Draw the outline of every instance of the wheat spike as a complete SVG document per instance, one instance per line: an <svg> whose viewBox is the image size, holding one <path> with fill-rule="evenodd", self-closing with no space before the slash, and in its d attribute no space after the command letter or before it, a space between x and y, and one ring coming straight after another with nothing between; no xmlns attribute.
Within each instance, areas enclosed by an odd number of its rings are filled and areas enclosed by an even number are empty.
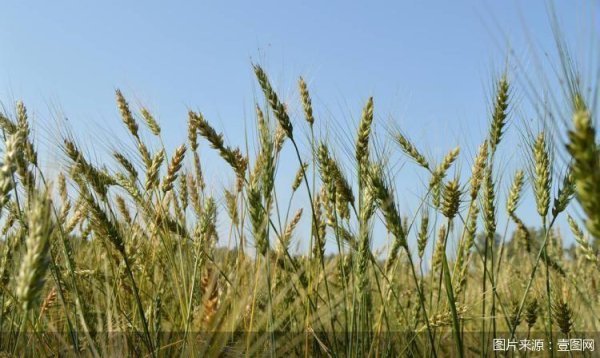
<svg viewBox="0 0 600 358"><path fill-rule="evenodd" d="M0 113L0 128L4 131L9 135L16 133L17 129L17 125L8 118L4 116L4 115Z"/></svg>
<svg viewBox="0 0 600 358"><path fill-rule="evenodd" d="M295 175L294 180L292 184L292 191L295 192L299 187L304 176L304 172L308 169L308 163L302 163Z"/></svg>
<svg viewBox="0 0 600 358"><path fill-rule="evenodd" d="M118 88L115 92L116 94L117 104L123 121L131 133L135 138L139 138L138 135L138 125L135 120L130 110L129 105L122 93Z"/></svg>
<svg viewBox="0 0 600 358"><path fill-rule="evenodd" d="M590 232L596 239L600 239L600 204L600 150L596 141L596 130L592 123L591 115L585 108L585 106L580 105L578 110L573 114L573 129L569 131L569 143L567 147L569 152L573 158L573 176L576 188L576 192L577 198L587 216L586 226Z"/></svg>
<svg viewBox="0 0 600 358"><path fill-rule="evenodd" d="M34 207L30 211L28 234L26 241L26 252L21 264L18 276L16 282L16 296L21 303L24 311L27 312L38 299L42 291L45 281L45 277L49 262L50 237L52 229L52 225L50 219L50 204L47 198L40 195L33 203Z"/></svg>
<svg viewBox="0 0 600 358"><path fill-rule="evenodd" d="M506 76L502 76L497 85L496 94L496 98L492 116L492 120L489 137L491 149L491 153L495 153L497 147L501 140L506 122L509 94L509 83Z"/></svg>
<svg viewBox="0 0 600 358"><path fill-rule="evenodd" d="M50 308L56 303L57 297L57 292L56 287L52 287L52 288L48 293L44 299L42 303L40 308L40 312L39 316L41 317L47 314Z"/></svg>
<svg viewBox="0 0 600 358"><path fill-rule="evenodd" d="M301 207L296 213L292 219L287 226L280 240L280 247L279 252L283 253L288 250L290 241L294 230L298 224L302 216L303 210Z"/></svg>
<svg viewBox="0 0 600 358"><path fill-rule="evenodd" d="M280 101L276 93L273 89L264 70L258 65L254 65L254 70L259 83L263 91L266 98L270 105L273 112L279 123L284 130L287 136L291 139L293 138L293 127L285 107Z"/></svg>
<svg viewBox="0 0 600 358"><path fill-rule="evenodd" d="M369 185L374 197L384 216L387 228L398 242L398 245L407 249L407 243L404 231L401 223L401 219L391 190L384 180L381 169L377 166L373 166L369 174L370 180Z"/></svg>
<svg viewBox="0 0 600 358"><path fill-rule="evenodd" d="M509 193L506 206L506 209L509 215L513 215L519 203L521 196L522 188L524 183L524 179L525 175L523 170L518 170L515 175Z"/></svg>
<svg viewBox="0 0 600 358"><path fill-rule="evenodd" d="M117 207L122 216L124 221L127 223L131 223L132 221L130 213L124 198L122 196L118 195L117 194L116 201Z"/></svg>
<svg viewBox="0 0 600 358"><path fill-rule="evenodd" d="M434 272L439 272L440 268L441 269L446 246L445 244L447 235L447 229L445 225L441 225L438 231L438 237L435 243L435 247L432 259L432 268Z"/></svg>
<svg viewBox="0 0 600 358"><path fill-rule="evenodd" d="M415 145L402 134L399 132L394 135L394 139L400 146L402 150L418 164L429 171L430 167L429 164L425 157L418 151Z"/></svg>
<svg viewBox="0 0 600 358"><path fill-rule="evenodd" d="M451 220L455 217L458 211L460 204L460 197L461 193L458 178L448 182L445 186L443 194L442 212L444 216Z"/></svg>
<svg viewBox="0 0 600 358"><path fill-rule="evenodd" d="M269 241L267 235L267 227L268 221L267 214L263 208L262 199L261 201L262 195L260 188L258 175L260 171L258 169L258 173L254 173L250 176L250 180L247 189L247 198L248 202L250 219L252 226L253 233L258 252L263 255L266 256L269 246ZM260 166L260 161L256 166Z"/></svg>
<svg viewBox="0 0 600 358"><path fill-rule="evenodd" d="M314 121L312 103L308 88L306 83L301 76L298 83L305 116L306 121L308 122L311 127L314 125Z"/></svg>
<svg viewBox="0 0 600 358"><path fill-rule="evenodd" d="M320 143L318 150L318 155L319 167L323 181L329 191L330 201L333 194L338 200L336 200L339 205L338 210L339 210L345 205L354 203L355 198L349 183L342 172L336 161L332 159L329 153L329 150L325 143ZM335 187L335 196L333 191L331 190Z"/></svg>
<svg viewBox="0 0 600 358"><path fill-rule="evenodd" d="M573 312L567 300L566 300L561 297L553 302L552 309L552 315L554 322L558 325L560 329L563 334L568 335L571 331L573 327Z"/></svg>
<svg viewBox="0 0 600 358"><path fill-rule="evenodd" d="M204 299L203 310L203 321L204 325L208 328L212 323L213 319L217 313L217 309L219 302L219 296L218 283L216 277L212 274L212 270L208 269L203 276L201 282L202 290L204 293L203 301Z"/></svg>
<svg viewBox="0 0 600 358"><path fill-rule="evenodd" d="M472 201L469 210L470 216L469 214L466 230L465 253L469 253L473 245L477 229L477 220L479 213L479 207L475 201Z"/></svg>
<svg viewBox="0 0 600 358"><path fill-rule="evenodd" d="M562 212L566 209L572 198L575 193L575 187L574 178L570 167L563 179L563 182L553 203L552 214L553 217L556 217Z"/></svg>
<svg viewBox="0 0 600 358"><path fill-rule="evenodd" d="M177 178L178 173L181 169L183 160L185 156L186 151L186 147L184 145L180 145L176 150L171 161L167 170L167 174L163 180L162 191L166 193L173 189L173 184Z"/></svg>
<svg viewBox="0 0 600 358"><path fill-rule="evenodd" d="M368 165L369 157L369 136L370 136L373 119L373 109L374 111L373 97L370 97L367 102L364 108L359 125L356 143L356 151L355 156L358 163L361 168L365 168L365 170Z"/></svg>
<svg viewBox="0 0 600 358"><path fill-rule="evenodd" d="M165 154L164 150L160 150L160 151L156 153L152 159L152 165L147 169L145 189L149 191L158 185L160 169L165 158Z"/></svg>
<svg viewBox="0 0 600 358"><path fill-rule="evenodd" d="M218 134L203 117L202 115L190 111L189 115L194 124L194 126L203 137L208 140L212 147L218 151L220 155L234 170L240 180L244 178L248 163L245 157L244 157L239 149L233 149L227 146L225 146L222 134Z"/></svg>
<svg viewBox="0 0 600 358"><path fill-rule="evenodd" d="M496 232L496 220L495 197L495 193L494 184L492 176L492 169L488 168L485 172L484 179L484 187L483 210L483 215L486 232L488 239L492 239Z"/></svg>
<svg viewBox="0 0 600 358"><path fill-rule="evenodd" d="M22 155L20 151L18 151L18 145L17 141L21 138L16 134L14 134L9 136L5 143L4 161L0 166L0 210L4 207L9 200L10 196L10 193L14 186L14 181L13 176L16 170L16 162L18 156Z"/></svg>
<svg viewBox="0 0 600 358"><path fill-rule="evenodd" d="M426 212L422 214L421 219L420 230L418 236L418 254L421 259L423 258L429 235L429 216Z"/></svg>
<svg viewBox="0 0 600 358"><path fill-rule="evenodd" d="M161 130L160 126L148 109L144 107L141 108L141 113L144 120L146 124L152 133L156 136L160 136Z"/></svg>
<svg viewBox="0 0 600 358"><path fill-rule="evenodd" d="M488 142L484 141L479 147L478 154L473 165L472 169L472 173L470 181L471 187L470 196L472 201L476 200L480 189L483 176L486 165L488 154Z"/></svg>
<svg viewBox="0 0 600 358"><path fill-rule="evenodd" d="M530 329L533 328L537 320L539 312L539 304L537 298L532 298L534 299L529 300L526 306L525 311L525 319Z"/></svg>
<svg viewBox="0 0 600 358"><path fill-rule="evenodd" d="M449 152L444 158L441 163L437 166L432 175L430 182L430 188L437 187L445 177L448 170L452 164L458 156L460 152L460 148L456 147Z"/></svg>
<svg viewBox="0 0 600 358"><path fill-rule="evenodd" d="M134 180L138 178L138 172L134 165L132 164L130 160L121 153L117 152L113 152L113 156L117 161Z"/></svg>
<svg viewBox="0 0 600 358"><path fill-rule="evenodd" d="M544 132L540 132L534 144L533 148L534 164L535 164L534 171L534 190L538 214L542 217L545 217L549 209L551 184L552 180L551 173L551 164Z"/></svg>
<svg viewBox="0 0 600 358"><path fill-rule="evenodd" d="M569 215L567 217L569 226L585 258L589 261L593 263L600 269L600 261L594 250L592 246L585 237L583 232L574 219Z"/></svg>

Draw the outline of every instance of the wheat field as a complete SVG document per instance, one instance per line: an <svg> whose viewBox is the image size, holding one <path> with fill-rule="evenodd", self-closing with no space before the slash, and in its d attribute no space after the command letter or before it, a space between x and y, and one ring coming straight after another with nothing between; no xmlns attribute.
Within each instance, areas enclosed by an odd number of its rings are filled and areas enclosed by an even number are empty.
<svg viewBox="0 0 600 358"><path fill-rule="evenodd" d="M146 108L133 108L118 89L115 103L136 152L110 152L110 164L100 165L85 154L75 136L64 136L55 149L63 159L58 174L42 171L25 105L18 101L13 112L0 115L4 151L0 169L0 253L0 348L3 356L233 356L321 356L344 357L383 356L437 357L460 356L546 356L566 354L547 349L567 340L586 339L587 345L570 356L595 356L588 342L597 336L599 320L600 154L593 111L575 81L571 81L569 119L562 135L564 143L545 130L527 134L524 154L528 165L508 174L499 163L505 136L519 136L510 125L513 88L510 72L497 76L486 133L473 157L454 147L442 158L432 158L400 129L375 136L376 100L366 99L351 146L352 161L338 159L347 148L337 148L313 128L321 119L314 115L310 89L301 77L298 82L300 113L290 113L260 65L252 65L262 95L255 108L256 150L248 150L244 143L228 143L200 112L189 111L186 142L169 152L161 143L161 125ZM398 198L404 189L378 143L385 140L427 179L416 215L403 212ZM199 147L205 142L221 157L235 184L207 187ZM545 351L497 349L498 340L543 341ZM297 170L293 181L283 182L278 170L283 149L292 152ZM519 214L523 205L535 206L539 219L524 223ZM570 233L557 230L557 220L568 222ZM499 185L499 176L509 177L510 185ZM375 249L374 241L385 242L384 249ZM575 246L565 247L563 240L574 240ZM298 136L308 133L309 141L299 141ZM293 247L299 240L305 249Z"/></svg>

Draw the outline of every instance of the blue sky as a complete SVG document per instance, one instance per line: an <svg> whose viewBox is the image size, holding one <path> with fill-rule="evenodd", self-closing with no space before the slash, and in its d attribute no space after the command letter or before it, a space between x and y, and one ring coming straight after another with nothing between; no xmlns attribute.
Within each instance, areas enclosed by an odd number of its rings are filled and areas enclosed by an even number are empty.
<svg viewBox="0 0 600 358"><path fill-rule="evenodd" d="M436 159L460 143L467 163L486 133L493 80L508 64L511 77L536 72L529 49L533 46L544 62L546 51L552 59L555 50L545 1L405 1L391 2L306 1L284 4L278 1L231 2L137 1L112 1L90 2L62 1L12 2L4 4L0 17L0 99L8 108L15 99L24 100L36 123L36 135L48 144L56 139L57 125L65 116L77 136L85 137L84 146L102 161L102 151L127 138L114 103L114 88L121 88L132 104L145 104L161 122L167 146L172 147L186 138L186 114L188 109L200 110L235 145L243 145L245 126L252 127L252 104L258 93L251 66L254 61L264 65L283 98L298 112L296 82L299 75L306 77L312 93L320 133L336 141L353 135L353 129L367 96L374 96L379 133L385 135L385 125L392 121ZM587 31L597 32L598 2L556 1L555 5L566 36L585 49ZM207 152L207 177L220 184L225 175ZM411 203L423 190L419 182L398 195L401 201ZM505 146L518 150L520 134L512 132ZM414 182L416 168L407 166L409 173L400 177L402 183ZM507 167L513 165L515 150L508 150L504 161ZM526 92L515 89L518 102L527 102ZM284 175L295 172L296 164L283 165ZM46 153L48 163L55 159L50 151ZM518 133L518 125L509 128ZM302 122L297 114L293 120Z"/></svg>

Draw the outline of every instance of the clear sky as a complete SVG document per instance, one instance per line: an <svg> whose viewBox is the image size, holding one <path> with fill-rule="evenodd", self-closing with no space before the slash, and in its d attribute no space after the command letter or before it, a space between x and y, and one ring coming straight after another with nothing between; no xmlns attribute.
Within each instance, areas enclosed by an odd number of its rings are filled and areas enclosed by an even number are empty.
<svg viewBox="0 0 600 358"><path fill-rule="evenodd" d="M168 147L186 139L186 114L188 109L199 110L236 145L244 144L244 126L252 124L253 102L258 94L250 63L258 62L264 65L284 99L297 104L296 80L301 74L309 82L321 134L337 140L352 137L356 121L368 96L374 96L377 121L382 124L392 121L436 159L459 143L468 159L486 134L493 78L509 64L509 73L514 77L535 70L528 48L535 46L540 57L556 54L545 1L389 1L385 2L313 1L284 2L278 1L12 1L4 3L0 15L0 101L9 107L14 99L24 100L36 123L36 134L43 140L52 141L58 117L66 117L77 136L87 136L96 142L84 142L88 150L102 158L101 152L125 136L114 101L114 88L121 88L132 104L146 104L161 122ZM598 32L598 1L556 1L555 5L565 33L575 46L587 47L582 33ZM223 177L221 168L208 161L207 176L218 184ZM409 202L421 193L423 187L419 183L398 195ZM513 140L504 144L518 150L519 133L512 133ZM518 102L526 102L527 96L516 88ZM416 174L408 173L399 182L408 182ZM294 164L285 168L288 176L297 169ZM516 152L512 149L504 161L509 163ZM508 54L513 50L521 65ZM295 115L294 122L301 122L301 116Z"/></svg>

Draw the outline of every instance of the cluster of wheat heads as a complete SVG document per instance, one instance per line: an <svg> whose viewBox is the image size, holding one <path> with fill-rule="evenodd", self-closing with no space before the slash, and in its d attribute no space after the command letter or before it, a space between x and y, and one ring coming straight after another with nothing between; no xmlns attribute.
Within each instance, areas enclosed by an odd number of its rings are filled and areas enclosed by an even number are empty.
<svg viewBox="0 0 600 358"><path fill-rule="evenodd" d="M397 131L392 137L397 149L421 168L428 181L416 215L402 213L397 193L404 189L396 183L387 159L374 149L374 100L366 100L355 136L352 162L343 162L330 142L318 138L313 127L316 120L307 83L299 79L303 119L293 119L260 66L253 67L266 104L256 107L257 147L254 156L231 144L200 113L189 111L187 141L169 154L162 144L160 124L145 107L135 113L119 90L116 94L117 107L138 153L114 152L112 166L98 166L90 160L72 137L63 139L64 170L51 179L40 169L25 106L18 102L15 115L0 115L4 149L0 172L1 231L0 349L11 354L98 356L113 355L282 356L404 356L491 355L493 337L570 337L580 332L596 332L600 307L596 277L600 268L597 241L600 237L600 154L592 115L581 97L576 95L567 151L572 158L566 172L553 168L553 145L544 131L530 137L530 166L516 171L511 185L501 186L497 156L510 118L511 88L505 75L497 81L489 129L474 157L464 159L473 166L469 177L461 178L455 169L462 157L457 146L437 162L427 156L405 135ZM199 152L201 141L206 141L230 167L236 184L221 189L206 186ZM288 184L277 178L280 156L286 145L297 158L298 172ZM568 221L578 248L566 250L554 223L573 206ZM532 191L540 221L525 223L518 213L527 189ZM300 225L305 225L307 251L294 250L292 243ZM309 146L301 149L296 139L299 125L309 133ZM291 186L289 199L276 195L280 186ZM388 244L384 253L374 250L375 238ZM235 245L221 246L223 231ZM307 203L297 211L291 212L293 202ZM142 130L148 130L153 140L145 142ZM569 205L574 196L580 205Z"/></svg>

